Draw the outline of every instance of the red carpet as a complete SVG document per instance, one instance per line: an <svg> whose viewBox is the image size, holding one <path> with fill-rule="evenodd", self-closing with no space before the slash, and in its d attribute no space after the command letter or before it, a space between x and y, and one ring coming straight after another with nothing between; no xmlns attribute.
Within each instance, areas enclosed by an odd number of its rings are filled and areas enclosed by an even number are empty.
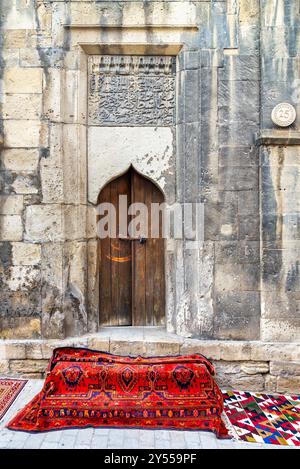
<svg viewBox="0 0 300 469"><path fill-rule="evenodd" d="M1 378L0 381L0 420L1 420L9 408L15 400L25 385L27 381L18 379L9 379Z"/></svg>
<svg viewBox="0 0 300 469"><path fill-rule="evenodd" d="M213 378L214 372L213 365L201 355L146 358L140 357L135 358L116 356L111 354L76 348L59 348L54 351L48 369L47 376L42 390L7 426L13 430L40 431L73 427L126 427L205 430L215 432L218 437L226 439L228 432L221 418L223 408L223 396Z"/></svg>

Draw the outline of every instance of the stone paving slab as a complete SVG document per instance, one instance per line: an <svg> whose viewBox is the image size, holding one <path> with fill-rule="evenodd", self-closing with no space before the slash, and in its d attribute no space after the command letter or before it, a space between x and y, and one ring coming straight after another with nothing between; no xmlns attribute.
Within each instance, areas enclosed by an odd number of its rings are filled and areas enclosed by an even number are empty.
<svg viewBox="0 0 300 469"><path fill-rule="evenodd" d="M206 432L196 432L168 430L118 429L103 428L97 429L90 428L84 429L75 429L61 430L37 434L8 430L5 426L10 419L27 403L39 392L43 384L43 380L30 380L6 414L0 422L0 449L98 449L176 449L271 449L275 448L282 449L297 449L291 447L249 443L230 440L218 440L214 434Z"/></svg>

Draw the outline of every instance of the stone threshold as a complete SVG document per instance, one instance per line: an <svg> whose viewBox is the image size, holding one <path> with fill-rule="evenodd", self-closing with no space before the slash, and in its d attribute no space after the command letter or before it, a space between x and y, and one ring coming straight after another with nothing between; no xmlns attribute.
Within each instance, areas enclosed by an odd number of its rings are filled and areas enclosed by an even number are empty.
<svg viewBox="0 0 300 469"><path fill-rule="evenodd" d="M168 332L162 327L104 327L96 333L63 339L0 339L0 360L23 359L50 359L53 349L67 346L84 347L124 355L150 355L148 356L178 354L201 353L211 360L238 361L269 361L274 360L279 361L300 361L300 343L267 342L255 341L211 340L186 338Z"/></svg>
<svg viewBox="0 0 300 469"><path fill-rule="evenodd" d="M300 385L300 343L269 343L257 341L243 341L211 340L184 338L168 332L164 328L148 327L106 327L93 334L59 340L25 339L15 340L9 339L0 341L0 376L21 376L25 378L35 378L39 379L44 377L52 353L55 348L67 346L84 347L122 355L132 355L157 356L198 353L203 354L214 363L216 370L216 378L219 385L225 389L272 392L284 392L299 393Z"/></svg>

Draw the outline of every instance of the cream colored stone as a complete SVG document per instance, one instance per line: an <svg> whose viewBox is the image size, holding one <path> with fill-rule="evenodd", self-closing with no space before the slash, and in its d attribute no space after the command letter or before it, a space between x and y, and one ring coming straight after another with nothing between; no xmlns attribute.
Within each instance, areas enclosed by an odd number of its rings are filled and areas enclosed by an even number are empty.
<svg viewBox="0 0 300 469"><path fill-rule="evenodd" d="M42 96L41 94L4 94L3 111L3 119L21 119L32 120L39 119L41 114Z"/></svg>
<svg viewBox="0 0 300 469"><path fill-rule="evenodd" d="M35 6L33 2L14 0L10 0L10 8L7 8L7 12L5 16L4 24L6 29L10 30L21 30L34 29L36 26L36 19Z"/></svg>
<svg viewBox="0 0 300 469"><path fill-rule="evenodd" d="M270 363L270 372L272 375L279 376L300 376L300 361L296 362L292 362L272 361Z"/></svg>
<svg viewBox="0 0 300 469"><path fill-rule="evenodd" d="M145 350L146 350L144 342L140 341L116 340L110 343L110 345L109 352L112 353L126 356L129 355L135 356L137 355L141 355L145 354Z"/></svg>
<svg viewBox="0 0 300 469"><path fill-rule="evenodd" d="M4 70L4 93L42 93L43 71L41 68L8 68Z"/></svg>
<svg viewBox="0 0 300 469"><path fill-rule="evenodd" d="M39 52L37 49L29 48L22 48L19 50L19 54L20 66L23 67L40 67L41 65L41 60Z"/></svg>
<svg viewBox="0 0 300 469"><path fill-rule="evenodd" d="M173 147L174 143L171 129L166 127L90 127L88 134L88 192L89 202L96 203L100 191L108 181L119 175L124 173L132 164L137 171L150 178L164 191L168 181L174 180L174 160Z"/></svg>
<svg viewBox="0 0 300 469"><path fill-rule="evenodd" d="M46 371L46 370L43 372L37 372L35 373L31 372L27 373L25 372L21 372L20 376L25 379L33 380L36 379L43 379L45 375Z"/></svg>
<svg viewBox="0 0 300 469"><path fill-rule="evenodd" d="M41 142L40 136L42 129L40 122L36 120L5 120L4 123L4 133L5 145L8 147L18 147L16 148L25 147L38 147Z"/></svg>
<svg viewBox="0 0 300 469"><path fill-rule="evenodd" d="M20 215L23 209L23 196L19 195L11 195L7 196L1 195L0 198L0 214L3 215Z"/></svg>
<svg viewBox="0 0 300 469"><path fill-rule="evenodd" d="M144 344L146 356L161 356L168 355L179 354L180 350L180 343L168 342L149 342L146 340Z"/></svg>
<svg viewBox="0 0 300 469"><path fill-rule="evenodd" d="M277 390L277 377L275 376L267 375L265 379L265 390L268 392L276 392Z"/></svg>
<svg viewBox="0 0 300 469"><path fill-rule="evenodd" d="M25 350L25 344L23 343L17 343L2 341L3 344L5 348L5 357L3 358L10 359L25 359L26 355Z"/></svg>
<svg viewBox="0 0 300 469"><path fill-rule="evenodd" d="M2 49L2 57L6 67L17 67L19 64L19 49L15 48L17 49L9 48L11 49Z"/></svg>
<svg viewBox="0 0 300 469"><path fill-rule="evenodd" d="M33 174L30 174L18 175L12 184L13 191L17 194L37 194L38 192L38 186L37 188L38 181L36 176L33 172Z"/></svg>
<svg viewBox="0 0 300 469"><path fill-rule="evenodd" d="M10 30L5 30L4 35L4 47L8 49L13 48L18 48L24 47L24 45L26 41L26 30L18 29L14 29Z"/></svg>
<svg viewBox="0 0 300 469"><path fill-rule="evenodd" d="M26 373L45 372L48 364L48 360L10 360L10 369L12 372L21 373Z"/></svg>
<svg viewBox="0 0 300 469"><path fill-rule="evenodd" d="M263 341L268 342L300 342L300 333L299 322L292 323L294 321L287 319L282 319L276 320L261 318L261 336Z"/></svg>
<svg viewBox="0 0 300 469"><path fill-rule="evenodd" d="M4 241L21 241L23 234L23 229L22 220L21 216L17 215L0 215L0 228L1 228L0 232L1 240Z"/></svg>
<svg viewBox="0 0 300 469"><path fill-rule="evenodd" d="M251 353L251 345L244 342L234 341L224 341L218 344L220 355L220 359L223 360L234 361L249 360Z"/></svg>
<svg viewBox="0 0 300 469"><path fill-rule="evenodd" d="M205 355L209 359L220 360L220 343L217 341L201 341L196 339L194 340L185 340L180 347L180 354L188 354L199 353Z"/></svg>
<svg viewBox="0 0 300 469"><path fill-rule="evenodd" d="M269 363L265 362L246 362L241 365L241 371L249 375L261 374L265 374L269 372Z"/></svg>
<svg viewBox="0 0 300 469"><path fill-rule="evenodd" d="M63 176L62 169L56 167L41 165L40 175L41 175L42 194L43 198L43 203L56 203L63 202L64 197L63 190Z"/></svg>
<svg viewBox="0 0 300 469"><path fill-rule="evenodd" d="M17 290L25 291L29 291L34 288L36 288L39 283L40 277L40 273L39 269L28 266L21 266L17 265L10 268L10 276L7 282L8 288L12 291L19 291Z"/></svg>
<svg viewBox="0 0 300 469"><path fill-rule="evenodd" d="M271 343L255 342L251 342L251 360L264 361L300 361L300 344L294 343L295 344L287 343Z"/></svg>
<svg viewBox="0 0 300 469"><path fill-rule="evenodd" d="M27 207L25 211L25 238L27 241L38 242L42 242L59 241L63 239L62 216L61 207L58 205L52 204L54 205L35 205Z"/></svg>
<svg viewBox="0 0 300 469"><path fill-rule="evenodd" d="M168 8L165 7L165 2L158 1L152 3L150 11L149 10L150 5L146 7L143 1L125 2L122 6L122 25L164 24L177 25L187 24L196 25L196 6L191 2L168 2ZM72 24L92 24L99 25L99 11L95 3L85 2L71 2L71 12ZM119 11L113 8L110 8L105 11L105 23L112 24L116 24L120 23Z"/></svg>
<svg viewBox="0 0 300 469"><path fill-rule="evenodd" d="M70 205L64 207L63 211L64 215L64 231L65 239L71 241L86 238L86 206L80 206L82 205L76 206Z"/></svg>
<svg viewBox="0 0 300 469"><path fill-rule="evenodd" d="M76 70L66 70L64 76L64 122L69 123L75 123L79 121L78 96L79 76L79 72Z"/></svg>
<svg viewBox="0 0 300 469"><path fill-rule="evenodd" d="M97 216L96 207L92 206L88 206L87 209L87 238L96 238L97 236Z"/></svg>
<svg viewBox="0 0 300 469"><path fill-rule="evenodd" d="M2 164L5 169L14 171L18 172L19 171L34 171L37 169L39 158L39 153L38 149L27 149L21 148L23 149L7 149L3 150L2 159Z"/></svg>
<svg viewBox="0 0 300 469"><path fill-rule="evenodd" d="M60 69L50 68L47 76L48 80L46 88L43 95L43 114L53 122L59 122L62 118L62 104L63 84L63 73Z"/></svg>
<svg viewBox="0 0 300 469"><path fill-rule="evenodd" d="M3 375L8 374L9 370L9 364L8 360L0 360L0 375L5 376Z"/></svg>
<svg viewBox="0 0 300 469"><path fill-rule="evenodd" d="M26 359L30 359L39 360L45 358L43 355L42 348L42 342L29 342L25 344L25 349Z"/></svg>
<svg viewBox="0 0 300 469"><path fill-rule="evenodd" d="M16 265L26 266L39 264L41 260L41 246L36 244L24 243L18 242L16 243L12 243L13 260L13 264Z"/></svg>
<svg viewBox="0 0 300 469"><path fill-rule="evenodd" d="M63 172L69 176L64 179L64 202L70 204L86 203L87 196L86 165L86 128L84 125L70 124L65 124L63 128Z"/></svg>
<svg viewBox="0 0 300 469"><path fill-rule="evenodd" d="M0 338L3 339L13 340L20 339L31 339L35 337L40 337L41 333L41 322L40 318L31 318L33 319L27 318L22 317L20 318L16 318L16 324L13 328L9 327L5 327L0 330Z"/></svg>
<svg viewBox="0 0 300 469"><path fill-rule="evenodd" d="M277 392L282 393L289 392L289 393L293 392L294 393L299 394L300 384L300 376L295 376L283 377L279 376L277 382Z"/></svg>
<svg viewBox="0 0 300 469"><path fill-rule="evenodd" d="M110 345L109 338L106 339L93 337L88 340L88 347L94 350L104 351L105 352L109 352L110 350Z"/></svg>

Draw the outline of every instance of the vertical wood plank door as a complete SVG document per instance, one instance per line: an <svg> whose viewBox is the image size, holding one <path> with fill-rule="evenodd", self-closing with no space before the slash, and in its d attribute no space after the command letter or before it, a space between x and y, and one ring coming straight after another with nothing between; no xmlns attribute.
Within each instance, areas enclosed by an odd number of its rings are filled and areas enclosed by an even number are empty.
<svg viewBox="0 0 300 469"><path fill-rule="evenodd" d="M129 325L138 326L150 326L165 325L165 288L164 243L161 232L162 216L160 218L160 238L151 238L151 203L164 203L163 194L152 182L139 174L132 168L127 173L108 184L100 193L98 203L109 202L115 206L117 215L116 238L110 238L100 239L99 259L100 273L99 277L100 283L100 325L105 326ZM119 219L119 195L127 195L127 210L132 203L143 203L147 209L148 217L147 221L148 227L148 232L142 242L139 236L128 232L120 232ZM128 222L132 221L135 216L128 217Z"/></svg>
<svg viewBox="0 0 300 469"><path fill-rule="evenodd" d="M99 304L100 316L100 324L104 326L126 326L132 324L132 258L131 245L125 240L120 239L119 214L119 196L123 195L127 196L127 211L131 198L131 181L130 174L126 173L108 184L101 192L97 203L110 203L115 207L116 219L116 237L107 237L100 240L99 278L100 298ZM114 218L110 217L111 227L114 223Z"/></svg>

